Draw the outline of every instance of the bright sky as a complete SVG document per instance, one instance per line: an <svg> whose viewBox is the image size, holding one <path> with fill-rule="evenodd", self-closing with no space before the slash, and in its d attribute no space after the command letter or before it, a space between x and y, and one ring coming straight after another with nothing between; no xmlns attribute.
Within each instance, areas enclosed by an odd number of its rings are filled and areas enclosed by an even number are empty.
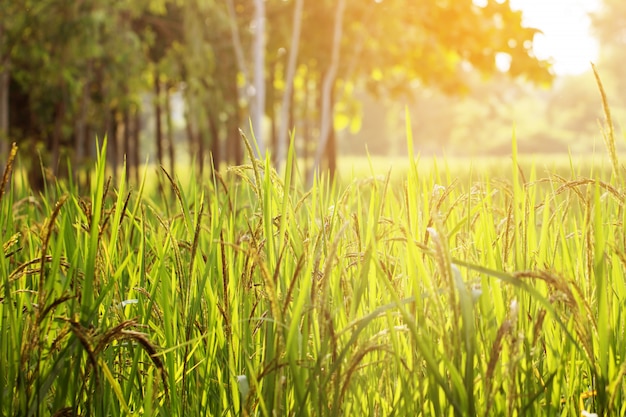
<svg viewBox="0 0 626 417"><path fill-rule="evenodd" d="M525 17L525 25L538 28L545 34L535 36L535 54L541 58L553 58L555 72L560 75L582 73L590 68L590 61L596 62L597 54L597 43L590 33L590 25L587 13L598 8L599 0L511 0L512 8L523 10Z"/></svg>

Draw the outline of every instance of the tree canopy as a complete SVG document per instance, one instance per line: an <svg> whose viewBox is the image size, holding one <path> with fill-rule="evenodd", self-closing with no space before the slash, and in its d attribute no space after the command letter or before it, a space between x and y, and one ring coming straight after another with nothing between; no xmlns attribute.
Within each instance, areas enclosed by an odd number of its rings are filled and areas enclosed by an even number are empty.
<svg viewBox="0 0 626 417"><path fill-rule="evenodd" d="M619 0L602 0L598 11L592 14L592 29L601 46L600 49L599 65L602 72L610 77L609 84L611 88L616 90L615 99L620 101L622 105L626 104L626 100L623 98L626 91L626 81L623 76L623 69L626 62L626 3Z"/></svg>
<svg viewBox="0 0 626 417"><path fill-rule="evenodd" d="M241 147L237 129L246 127L250 116L259 138L271 151L286 147L285 126L295 130L301 156L326 155L331 163L335 156L332 118L359 111L353 85L365 85L372 94L396 97L409 94L416 84L437 88L451 95L468 92L470 74L479 73L486 77L501 73L544 84L553 78L548 62L537 59L531 51L536 30L523 25L521 12L512 10L508 0L462 1L354 0L331 1L277 0L229 0L225 2L192 0L145 0L130 2L47 0L7 0L0 22L0 135L4 147L8 142L39 143L49 156L48 162L55 172L64 153L75 159L93 152L93 136L109 135L113 163L121 161L121 155L140 149L140 131L144 131L143 150L154 149L159 163L175 159L175 142L185 140L172 134L171 94L181 94L185 103L185 129L190 157L200 166L209 154L217 168L221 162L241 162ZM155 97L151 104L145 100L147 91ZM153 132L154 139L146 138L146 131ZM277 152L279 165L285 152Z"/></svg>

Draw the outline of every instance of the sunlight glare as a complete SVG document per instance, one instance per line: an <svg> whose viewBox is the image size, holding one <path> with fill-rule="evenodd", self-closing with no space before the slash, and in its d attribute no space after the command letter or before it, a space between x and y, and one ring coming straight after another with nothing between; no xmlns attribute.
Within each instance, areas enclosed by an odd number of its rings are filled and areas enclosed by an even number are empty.
<svg viewBox="0 0 626 417"><path fill-rule="evenodd" d="M495 59L496 67L502 72L507 72L511 66L512 58L509 54L503 53L497 53Z"/></svg>
<svg viewBox="0 0 626 417"><path fill-rule="evenodd" d="M523 11L525 25L538 28L544 33L535 36L534 51L537 57L544 59L553 59L554 69L557 74L575 74L584 72L590 69L589 63L596 60L598 53L598 46L596 40L590 35L590 20L587 13L595 10L599 7L598 0L511 0L511 7Z"/></svg>

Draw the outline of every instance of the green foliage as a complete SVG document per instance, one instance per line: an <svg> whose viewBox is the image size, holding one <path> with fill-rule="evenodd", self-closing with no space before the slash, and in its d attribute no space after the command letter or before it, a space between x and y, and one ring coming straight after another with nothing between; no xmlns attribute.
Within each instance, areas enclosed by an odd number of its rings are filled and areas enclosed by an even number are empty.
<svg viewBox="0 0 626 417"><path fill-rule="evenodd" d="M516 126L520 154L529 155L548 154L558 158L570 152L576 155L585 155L603 148L602 139L598 131L598 122L603 118L602 101L590 66L590 71L577 75L559 76L550 90L538 88L527 83L515 82L501 73L486 80L477 75L466 78L471 90L461 97L451 97L430 88L414 87L410 98L405 101L392 99L378 100L363 94L363 87L356 91L364 104L362 110L363 130L357 135L343 134L341 145L344 153L364 153L365 146L374 155L398 156L404 154L404 120L399 116L405 103L409 107L414 126L414 132L417 149L424 155L443 153L447 156L480 157L491 155L505 157L510 154L510 134L512 125ZM624 119L625 112L615 88L615 80L610 71L603 66L597 66L606 88L608 101L614 116L616 137L615 146L618 153L625 152L626 142L619 139L621 130L619 121Z"/></svg>
<svg viewBox="0 0 626 417"><path fill-rule="evenodd" d="M7 168L7 192L0 195L0 411L4 415L277 415L455 415L580 415L581 410L617 415L624 400L624 347L619 335L626 324L621 301L626 295L624 268L624 192L621 174L597 167L584 171L572 161L570 174L539 176L534 165L522 166L513 137L513 163L503 162L500 176L476 168L456 179L448 166L424 173L412 158L405 176L397 183L374 172L339 185L319 176L311 189L304 191L292 146L284 176L277 175L267 158L236 166L207 183L186 182L159 172L162 193L148 196L143 185L131 192L106 180L103 155L94 170L89 197L80 196L73 185L56 184L41 200L15 188L9 180L12 163ZM410 125L406 125L411 155L414 147Z"/></svg>
<svg viewBox="0 0 626 417"><path fill-rule="evenodd" d="M599 42L600 55L598 64L603 74L609 75L614 83L610 91L619 91L618 97L615 97L619 104L624 105L623 94L626 88L622 75L622 71L626 58L624 51L624 46L626 42L626 20L625 16L626 9L624 3L618 0L604 0L600 2L598 10L591 14L592 26L593 33Z"/></svg>
<svg viewBox="0 0 626 417"><path fill-rule="evenodd" d="M65 0L6 1L0 19L0 72L8 70L12 93L24 98L19 112L12 111L9 133L12 140L46 142L48 150L83 142L77 138L98 132L101 138L107 131L112 137L113 121L121 125L122 113L141 106L140 95L151 90L158 79L169 89L180 87L185 90L189 141L200 135L198 142L216 143L234 139L229 119L244 125L249 105L246 101L250 92L237 88L237 82L250 75L236 64L236 42L231 36L231 26L239 30L244 58L252 47L250 31L253 15L251 2L233 1L235 17L230 16L223 2L166 0L69 2ZM409 85L417 82L455 94L468 90L468 73L474 71L484 75L498 74L495 59L500 53L511 57L510 75L541 84L548 83L552 76L546 63L535 58L531 50L535 30L523 26L520 12L512 11L508 2L489 1L483 8L471 2L422 2L414 4L398 0L386 0L380 2L356 1L348 2L341 46L338 79L346 86L363 83L373 92L395 97L411 93ZM319 88L322 78L329 71L335 4L332 0L305 3L298 64L307 74L307 81L299 83L294 94L310 98L295 101L303 118L319 115L314 95L302 90ZM275 108L283 91L285 60L291 45L293 1L267 0L267 51L266 74L268 90L267 116L276 122ZM348 87L337 96L337 128L348 127L354 132L361 128L360 105ZM46 164L56 167L58 155L53 155L53 160ZM74 161L76 168L83 161Z"/></svg>

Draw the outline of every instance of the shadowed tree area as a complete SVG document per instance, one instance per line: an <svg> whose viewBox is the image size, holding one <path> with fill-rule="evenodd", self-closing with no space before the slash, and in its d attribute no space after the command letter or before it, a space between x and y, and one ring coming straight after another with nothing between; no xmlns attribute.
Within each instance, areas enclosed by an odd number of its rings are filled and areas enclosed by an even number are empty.
<svg viewBox="0 0 626 417"><path fill-rule="evenodd" d="M5 1L0 24L0 141L3 158L10 142L17 141L30 167L30 182L39 189L45 178L66 175L68 163L77 171L95 157L95 139L109 138L108 160L114 171L125 161L128 177L137 179L137 166L149 152L151 159L173 172L175 161L189 160L200 175L209 167L242 162L242 144L238 128L248 129L250 119L260 151L270 150L277 167L284 162L290 130L296 128L295 145L310 174L322 167L334 174L337 166L337 129L348 125L358 131L360 102L354 88L376 96L399 97L414 94L408 85L437 89L451 95L464 94L471 90L473 73L489 76L500 74L540 84L550 83L552 76L548 64L535 58L531 49L536 30L523 26L521 12L511 10L508 2L437 1L409 2L403 0L277 1L210 1L146 0L130 2L46 0ZM174 106L182 99L184 111L176 120ZM504 69L495 64L505 56L510 64Z"/></svg>

